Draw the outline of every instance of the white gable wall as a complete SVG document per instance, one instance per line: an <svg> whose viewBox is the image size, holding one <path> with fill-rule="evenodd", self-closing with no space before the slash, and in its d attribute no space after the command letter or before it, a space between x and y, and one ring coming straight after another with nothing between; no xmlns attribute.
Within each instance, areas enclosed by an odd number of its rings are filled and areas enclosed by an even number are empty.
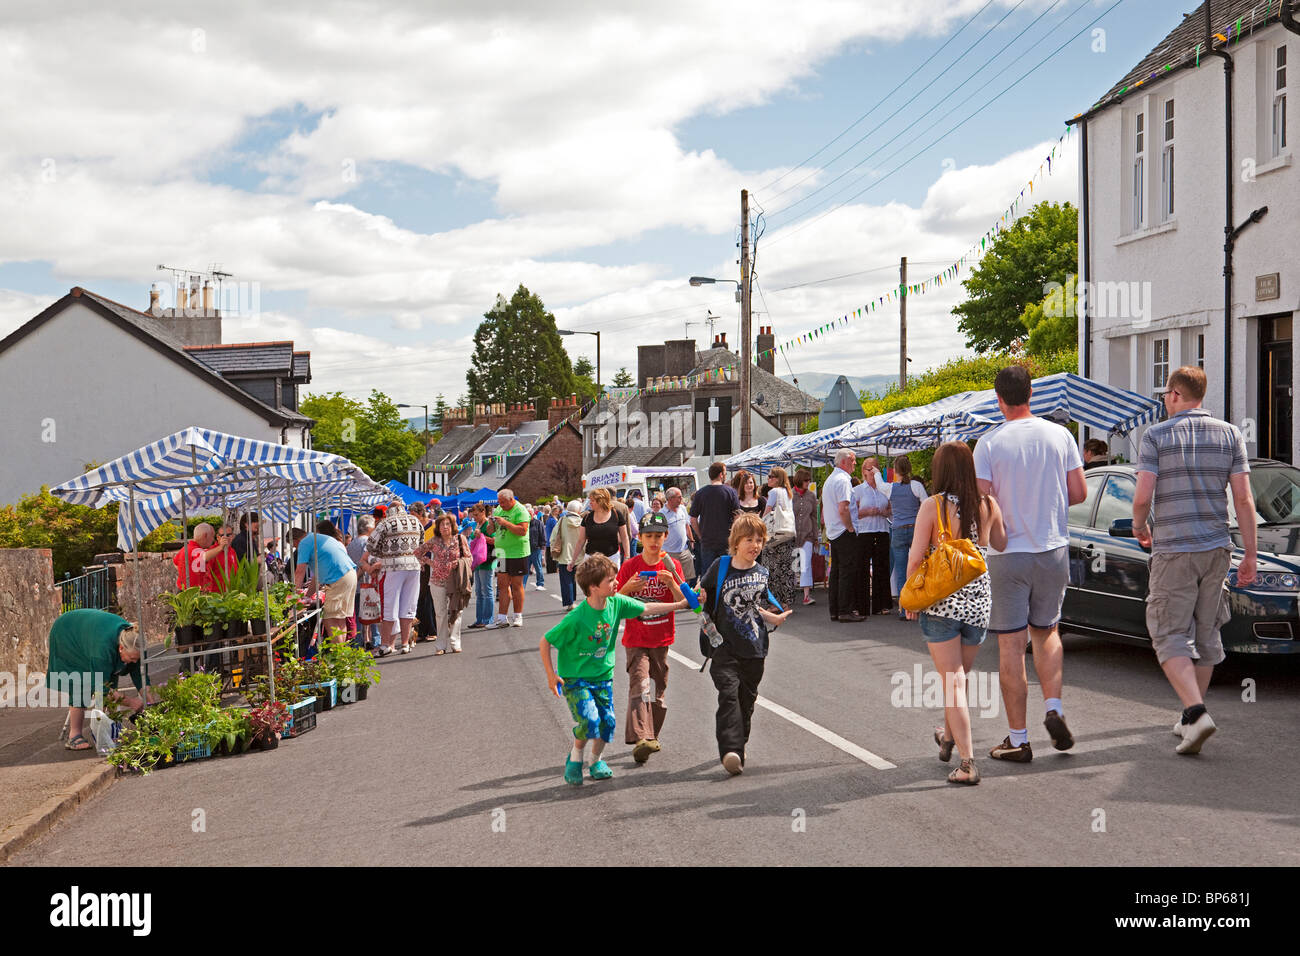
<svg viewBox="0 0 1300 956"><path fill-rule="evenodd" d="M276 443L281 442L281 429L83 304L74 303L0 354L0 447L3 451L3 467L0 471L0 503L15 503L22 495L37 492L42 484L55 485L80 475L86 462L103 463L190 425ZM289 444L302 445L302 429L291 427L287 434Z"/></svg>

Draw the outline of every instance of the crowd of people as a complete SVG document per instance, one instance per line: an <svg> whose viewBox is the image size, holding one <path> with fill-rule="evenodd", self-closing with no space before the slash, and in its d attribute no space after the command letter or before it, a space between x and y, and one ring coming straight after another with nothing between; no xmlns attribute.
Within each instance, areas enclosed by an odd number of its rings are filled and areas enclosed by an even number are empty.
<svg viewBox="0 0 1300 956"><path fill-rule="evenodd" d="M591 743L590 779L613 776L600 755L616 729L612 695L615 642L621 630L630 684L624 734L638 764L660 751L675 611L692 605L702 609L701 643L719 696L715 728L721 764L731 774L741 773L771 632L787 619L795 605L812 606L823 532L830 552L827 598L831 621L857 624L885 614L915 621L944 687L944 722L933 731L941 762L960 756L949 782L979 783L965 687L977 653L989 635L995 636L1008 734L988 755L1003 762L1030 762L1026 644L1032 646L1044 706L1043 727L1057 751L1074 747L1063 704L1063 655L1058 625L1069 578L1068 509L1086 499L1084 468L1109 461L1106 444L1090 438L1082 455L1069 429L1030 412L1031 381L1024 368L1012 365L998 373L994 389L1005 421L974 444L944 442L933 454L928 491L905 456L893 457L889 481L877 458L840 450L819 499L809 469L771 468L764 481L715 461L688 506L678 486L620 498L597 486L584 499L530 506L502 488L495 508L479 502L460 515L442 510L438 499L406 506L398 499L357 520L354 537L321 520L313 533L293 529L288 563L266 543L267 573L286 562L300 586L310 577L322 596L324 632L369 648L379 657L410 652L416 639L434 640L436 656L461 652L462 631L522 627L528 578L543 592L547 574L557 574L563 616L539 644L549 689L567 702L576 724L563 778L580 786L587 742ZM1213 668L1225 658L1218 630L1228 614L1224 586L1231 558L1224 490L1230 487L1238 513L1254 513L1242 433L1200 408L1207 387L1203 370L1186 366L1172 373L1164 400L1170 417L1143 436L1134 509L1134 535L1152 554L1147 622L1159 663L1184 707L1174 730L1179 754L1196 754L1216 728L1203 702ZM177 559L178 585L215 589L240 556L258 553L255 513L239 527L200 525ZM907 596L933 551L964 541L978 571L959 587L919 605ZM1254 525L1246 521L1237 582L1249 585L1255 576ZM1170 516L1153 530L1148 521L1153 507Z"/></svg>

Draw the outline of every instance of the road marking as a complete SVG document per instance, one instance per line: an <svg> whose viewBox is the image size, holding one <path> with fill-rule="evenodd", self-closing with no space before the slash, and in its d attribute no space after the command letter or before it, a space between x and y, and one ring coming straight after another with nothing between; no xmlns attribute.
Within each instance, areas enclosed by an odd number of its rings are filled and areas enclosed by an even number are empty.
<svg viewBox="0 0 1300 956"><path fill-rule="evenodd" d="M879 770L898 769L895 764L861 747L807 718L759 695L757 699L757 704L803 729L849 755ZM669 648L668 655L683 664L700 671L700 663Z"/></svg>
<svg viewBox="0 0 1300 956"><path fill-rule="evenodd" d="M562 600L560 595L553 594L549 595L554 599L558 601Z"/></svg>

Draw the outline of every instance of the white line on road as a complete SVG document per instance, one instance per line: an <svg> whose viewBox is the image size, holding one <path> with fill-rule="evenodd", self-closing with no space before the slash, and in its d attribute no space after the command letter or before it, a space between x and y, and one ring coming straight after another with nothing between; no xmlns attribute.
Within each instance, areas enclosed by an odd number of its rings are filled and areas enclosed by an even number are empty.
<svg viewBox="0 0 1300 956"><path fill-rule="evenodd" d="M861 747L807 718L767 699L760 695L757 699L757 704L785 719L844 752L876 769L884 770L897 768L895 764ZM669 656L698 671L701 664L669 648Z"/></svg>

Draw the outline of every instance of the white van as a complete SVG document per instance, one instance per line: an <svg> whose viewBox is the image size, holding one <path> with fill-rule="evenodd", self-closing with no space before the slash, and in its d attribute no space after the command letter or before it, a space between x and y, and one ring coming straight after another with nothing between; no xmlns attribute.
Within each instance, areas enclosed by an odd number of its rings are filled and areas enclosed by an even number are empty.
<svg viewBox="0 0 1300 956"><path fill-rule="evenodd" d="M700 485L700 476L696 469L689 467L612 466L596 470L583 476L583 487L584 495L594 488L601 487L608 488L616 498L625 498L632 489L640 490L647 504L653 493L674 486L681 488L684 497L689 499Z"/></svg>

